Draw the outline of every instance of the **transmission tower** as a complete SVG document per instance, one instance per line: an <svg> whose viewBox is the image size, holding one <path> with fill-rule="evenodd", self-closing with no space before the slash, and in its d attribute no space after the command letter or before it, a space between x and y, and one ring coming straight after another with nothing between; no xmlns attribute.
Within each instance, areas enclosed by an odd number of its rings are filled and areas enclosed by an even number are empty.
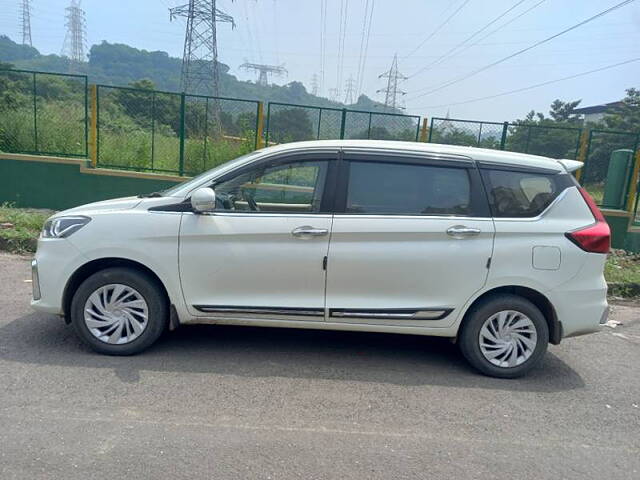
<svg viewBox="0 0 640 480"><path fill-rule="evenodd" d="M187 18L182 67L181 86L183 92L196 93L202 93L217 96L219 95L219 70L217 46L217 33L216 22L229 23L235 28L234 18L216 8L216 0L190 0L186 4L169 9L171 20L178 17L183 17Z"/></svg>
<svg viewBox="0 0 640 480"><path fill-rule="evenodd" d="M312 95L317 96L318 96L319 92L319 77L316 73L312 76L311 83L311 91Z"/></svg>
<svg viewBox="0 0 640 480"><path fill-rule="evenodd" d="M354 97L356 84L354 79L351 75L347 81L346 80L345 95L345 102L344 100L345 105L351 105L356 102L354 102Z"/></svg>
<svg viewBox="0 0 640 480"><path fill-rule="evenodd" d="M268 75L273 75L280 76L284 75L288 73L284 66L285 65L273 65L250 63L245 61L239 68L249 71L249 70L253 70L258 72L258 78L257 83L258 85L267 86L269 83L268 79Z"/></svg>
<svg viewBox="0 0 640 480"><path fill-rule="evenodd" d="M31 25L30 19L31 7L31 0L22 0L21 5L21 22L22 44L32 46Z"/></svg>
<svg viewBox="0 0 640 480"><path fill-rule="evenodd" d="M81 0L71 0L70 6L65 9L66 13L66 24L67 30L64 41L62 55L67 57L71 60L70 67L72 71L77 64L85 61L86 37L86 26L85 11L80 7Z"/></svg>
<svg viewBox="0 0 640 480"><path fill-rule="evenodd" d="M329 99L332 101L338 101L339 95L340 97L340 92L338 88L330 88L329 91Z"/></svg>
<svg viewBox="0 0 640 480"><path fill-rule="evenodd" d="M377 90L377 93L385 92L385 106L389 109L404 108L398 104L398 96L406 95L406 93L398 88L399 82L408 78L400 73L398 70L397 54L394 56L391 68L386 72L380 75L379 78L388 78L387 87L384 89Z"/></svg>

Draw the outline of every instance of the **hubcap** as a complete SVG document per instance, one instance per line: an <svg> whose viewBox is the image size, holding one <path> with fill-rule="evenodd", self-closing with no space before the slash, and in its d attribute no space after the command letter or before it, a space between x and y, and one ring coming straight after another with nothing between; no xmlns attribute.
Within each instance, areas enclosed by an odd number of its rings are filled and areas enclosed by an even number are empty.
<svg viewBox="0 0 640 480"><path fill-rule="evenodd" d="M129 286L121 284L110 284L101 287L94 291L86 301L84 313L84 322L91 333L100 340L109 344L125 344L134 340L143 333L148 323L148 306L141 294L136 290Z"/></svg>
<svg viewBox="0 0 640 480"><path fill-rule="evenodd" d="M494 314L485 321L480 331L479 338L480 349L484 357L493 364L500 367L514 367L523 363L533 354L537 343L537 334L535 326L531 319L521 312L510 310L505 310Z"/></svg>

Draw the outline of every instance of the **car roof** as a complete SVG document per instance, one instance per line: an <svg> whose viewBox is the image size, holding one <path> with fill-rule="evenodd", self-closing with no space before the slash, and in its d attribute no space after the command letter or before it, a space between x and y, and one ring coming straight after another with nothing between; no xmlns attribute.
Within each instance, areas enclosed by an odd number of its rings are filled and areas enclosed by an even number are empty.
<svg viewBox="0 0 640 480"><path fill-rule="evenodd" d="M478 161L525 167L531 167L565 171L564 167L555 159L546 157L507 151L478 148L474 147L403 141L373 140L356 140L346 139L344 140L320 140L296 142L275 145L261 150L265 153L275 153L300 150L330 148L362 150L369 149L381 152L385 151L396 154L407 153L420 153L444 156L461 156Z"/></svg>

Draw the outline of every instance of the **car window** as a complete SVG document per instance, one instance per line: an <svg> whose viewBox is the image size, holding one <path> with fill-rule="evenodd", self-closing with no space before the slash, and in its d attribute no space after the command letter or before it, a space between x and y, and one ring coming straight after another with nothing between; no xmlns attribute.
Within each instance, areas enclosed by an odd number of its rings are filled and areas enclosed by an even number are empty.
<svg viewBox="0 0 640 480"><path fill-rule="evenodd" d="M324 161L305 161L259 167L240 174L233 178L218 184L214 185L217 199L216 210L229 211L281 212L302 213L319 211L328 162Z"/></svg>
<svg viewBox="0 0 640 480"><path fill-rule="evenodd" d="M483 169L483 175L488 192L490 206L494 217L533 217L542 213L565 187L567 183L562 179L563 175L502 170Z"/></svg>
<svg viewBox="0 0 640 480"><path fill-rule="evenodd" d="M346 207L346 213L391 214L424 215L470 215L470 180L466 169L423 165L392 163L364 162L351 161L350 166Z"/></svg>

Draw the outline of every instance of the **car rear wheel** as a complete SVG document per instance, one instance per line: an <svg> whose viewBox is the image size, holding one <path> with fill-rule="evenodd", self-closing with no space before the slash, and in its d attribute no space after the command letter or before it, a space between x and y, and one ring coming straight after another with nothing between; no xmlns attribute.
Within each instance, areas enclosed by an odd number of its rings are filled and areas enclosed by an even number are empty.
<svg viewBox="0 0 640 480"><path fill-rule="evenodd" d="M113 355L130 355L138 353L147 348L157 340L166 328L168 316L168 303L162 288L154 278L142 272L132 269L118 267L105 269L94 274L86 279L77 290L72 300L71 309L71 318L73 326L82 340L93 349L101 353Z"/></svg>
<svg viewBox="0 0 640 480"><path fill-rule="evenodd" d="M547 322L538 308L526 299L515 295L503 294L490 297L481 301L468 312L461 330L459 342L462 353L472 366L486 375L502 378L514 378L524 375L540 363L547 349L549 334Z"/></svg>

